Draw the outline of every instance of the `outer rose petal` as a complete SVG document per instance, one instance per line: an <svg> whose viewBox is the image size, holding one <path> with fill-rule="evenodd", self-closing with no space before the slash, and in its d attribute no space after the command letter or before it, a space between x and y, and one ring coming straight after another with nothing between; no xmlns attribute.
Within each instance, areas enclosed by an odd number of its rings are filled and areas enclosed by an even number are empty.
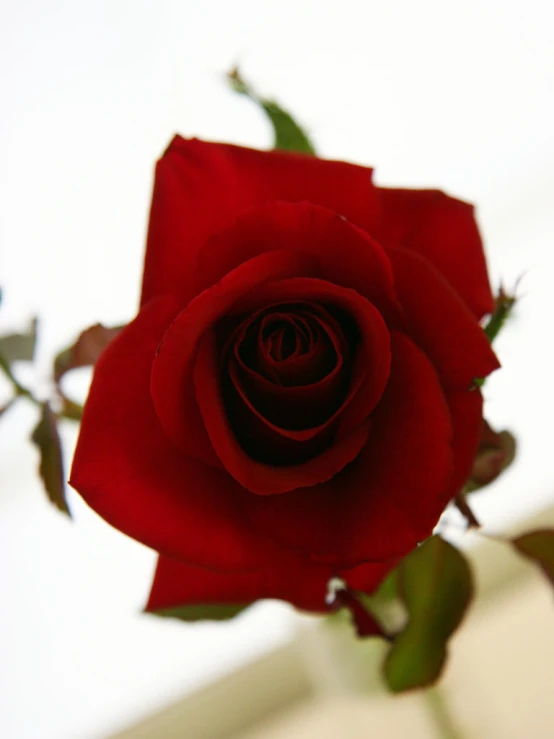
<svg viewBox="0 0 554 739"><path fill-rule="evenodd" d="M428 260L408 250L388 248L387 253L392 264L399 301L404 309L407 332L427 354L436 368L443 384L447 388L468 390L472 385L474 380L488 375L500 366L487 337L469 310L446 280Z"/></svg>
<svg viewBox="0 0 554 739"><path fill-rule="evenodd" d="M98 361L84 412L71 475L71 483L93 509L119 530L162 553L206 566L224 569L251 569L272 562L277 555L274 548L249 528L243 509L246 493L226 474L182 455L165 436L156 417L149 392L151 364L164 330L178 310L171 298L155 299L111 342Z"/></svg>
<svg viewBox="0 0 554 739"><path fill-rule="evenodd" d="M199 292L222 279L225 275L243 262L263 253L286 247L311 254L318 260L319 274L313 274L340 286L353 289L376 304L383 312L393 310L396 303L392 270L383 248L366 233L334 212L307 202L293 203L274 202L249 211L242 215L232 228L213 237L199 252L194 283L195 292Z"/></svg>
<svg viewBox="0 0 554 739"><path fill-rule="evenodd" d="M447 394L447 399L453 424L454 434L453 442L454 470L449 486L450 498L454 498L460 491L470 476L477 453L482 429L482 414L483 400L478 388L467 391L452 391Z"/></svg>
<svg viewBox="0 0 554 739"><path fill-rule="evenodd" d="M315 560L345 567L365 562L382 561L403 556L429 535L451 496L449 486L453 470L452 455L452 428L449 411L435 371L429 361L410 339L397 332L392 332L392 363L390 379L380 403L371 417L371 429L369 441L354 462L324 485L269 498L257 498L250 511L255 526L282 546L310 552Z"/></svg>
<svg viewBox="0 0 554 739"><path fill-rule="evenodd" d="M400 246L414 251L425 257L439 270L455 289L477 319L492 311L494 306L481 239L475 220L473 206L450 197L439 191L392 189L380 188L383 213L379 237L387 246Z"/></svg>
<svg viewBox="0 0 554 739"><path fill-rule="evenodd" d="M337 437L332 445L322 453L306 462L287 466L272 466L255 461L242 450L228 420L218 374L218 354L214 336L207 334L201 341L194 374L197 401L213 447L226 468L243 487L259 495L283 494L296 488L313 486L328 480L356 457L367 439L368 417L381 397L388 378L390 366L390 341L387 329L381 317L372 304L351 289L346 289L321 280L306 278L294 278L269 283L260 290L254 290L234 305L234 311L256 311L261 305L282 301L294 301L299 298L321 302L345 310L356 322L360 331L360 344L351 383L352 388L337 419L339 426ZM168 390L168 397L176 395L177 388L185 384L176 373L170 381L173 391ZM182 352L183 339L176 344ZM198 297L209 296L209 290Z"/></svg>
<svg viewBox="0 0 554 739"><path fill-rule="evenodd" d="M143 282L142 305L157 294L173 293L184 305L196 294L190 285L199 250L211 235L230 226L241 213L255 206L277 200L291 202L308 201L331 209L368 231L377 224L379 207L377 191L371 182L371 169L292 153L258 151L236 146L183 139L176 136L157 165L151 212Z"/></svg>
<svg viewBox="0 0 554 739"><path fill-rule="evenodd" d="M146 610L153 611L188 605L229 604L248 604L260 599L279 599L290 602L299 609L322 612L328 610L325 598L329 579L338 574L355 589L372 592L395 563L373 563L357 567L351 570L337 572L330 567L284 553L272 566L256 572L240 573L218 572L188 565L163 556L159 558Z"/></svg>

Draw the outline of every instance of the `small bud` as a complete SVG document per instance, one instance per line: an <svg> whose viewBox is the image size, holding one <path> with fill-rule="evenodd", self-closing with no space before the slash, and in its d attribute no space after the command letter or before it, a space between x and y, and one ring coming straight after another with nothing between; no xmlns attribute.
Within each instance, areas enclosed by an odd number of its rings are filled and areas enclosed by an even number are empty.
<svg viewBox="0 0 554 739"><path fill-rule="evenodd" d="M513 435L506 430L499 432L494 431L487 422L483 419L481 439L470 477L466 487L466 492L471 492L493 482L511 463L515 457L516 447L516 441Z"/></svg>

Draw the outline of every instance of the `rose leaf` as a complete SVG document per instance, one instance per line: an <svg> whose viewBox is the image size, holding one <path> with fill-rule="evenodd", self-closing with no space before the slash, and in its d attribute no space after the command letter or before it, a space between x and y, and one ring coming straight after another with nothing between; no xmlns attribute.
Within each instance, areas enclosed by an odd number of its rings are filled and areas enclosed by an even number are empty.
<svg viewBox="0 0 554 739"><path fill-rule="evenodd" d="M530 532L519 537L513 540L513 544L517 551L524 556L530 559L540 566L544 573L554 586L554 529L544 529Z"/></svg>
<svg viewBox="0 0 554 739"><path fill-rule="evenodd" d="M274 131L274 149L301 152L307 154L315 155L315 148L307 135L290 114L281 108L276 102L260 96L242 77L238 68L234 68L227 75L229 83L234 91L247 97L261 108L269 119Z"/></svg>
<svg viewBox="0 0 554 739"><path fill-rule="evenodd" d="M399 592L408 614L407 625L395 638L385 660L384 675L388 687L395 693L430 685L438 679L446 660L448 640L459 625L473 596L473 584L471 571L468 561L461 552L436 534L407 556L398 568Z"/></svg>
<svg viewBox="0 0 554 739"><path fill-rule="evenodd" d="M124 326L109 328L98 323L82 331L75 343L58 354L54 361L54 380L58 385L65 373L73 369L94 365L103 351L110 342Z"/></svg>
<svg viewBox="0 0 554 739"><path fill-rule="evenodd" d="M57 418L51 409L49 403L45 401L42 405L42 411L40 420L33 432L31 438L33 442L38 448L40 455L39 473L42 479L49 500L61 511L71 516L65 496L65 481L61 443L57 427Z"/></svg>
<svg viewBox="0 0 554 739"><path fill-rule="evenodd" d="M27 332L21 333L16 333L7 335L0 337L0 354L7 363L10 364L15 361L33 361L37 336L37 331L38 321L34 317Z"/></svg>
<svg viewBox="0 0 554 739"><path fill-rule="evenodd" d="M88 366L93 366L112 339L119 333L123 326L108 328L99 323L88 328L81 333L75 343L65 349L54 358L54 378L62 403L61 415L72 420L79 421L82 415L82 406L67 397L61 389L60 384L64 375L71 370Z"/></svg>

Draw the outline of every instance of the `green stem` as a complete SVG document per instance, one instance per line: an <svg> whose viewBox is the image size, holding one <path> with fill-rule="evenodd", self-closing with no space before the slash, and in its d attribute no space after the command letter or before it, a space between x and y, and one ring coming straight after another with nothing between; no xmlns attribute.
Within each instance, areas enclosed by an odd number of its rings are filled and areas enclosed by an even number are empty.
<svg viewBox="0 0 554 739"><path fill-rule="evenodd" d="M464 739L463 735L455 719L452 714L443 691L435 687L426 690L423 696L429 713L441 739Z"/></svg>
<svg viewBox="0 0 554 739"><path fill-rule="evenodd" d="M41 405L39 401L33 396L32 392L20 384L16 377L12 374L11 368L7 360L0 354L0 368L4 373L13 386L16 396L21 396L26 397L37 405Z"/></svg>

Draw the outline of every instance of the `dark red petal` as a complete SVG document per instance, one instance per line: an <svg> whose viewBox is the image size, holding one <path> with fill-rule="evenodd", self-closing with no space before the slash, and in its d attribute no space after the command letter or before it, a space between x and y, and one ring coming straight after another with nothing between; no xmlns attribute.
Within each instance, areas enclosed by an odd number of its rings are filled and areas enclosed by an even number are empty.
<svg viewBox="0 0 554 739"><path fill-rule="evenodd" d="M326 322L316 316L317 308L323 314L327 313L322 307L314 306L312 323L319 322L326 333L326 343L322 340L317 343L313 350L295 359L274 363L276 379L292 380L295 375L301 380L305 380L311 375L320 376L325 361L319 347L326 344L327 353L334 355L334 368L320 380L291 387L273 383L247 367L242 360L237 346L227 366L229 379L227 392L224 390L226 405L233 429L243 437L253 439L265 434L270 450L285 437L291 440L302 441L313 439L330 426L331 421L337 414L347 393L350 380L350 351L339 325L328 313ZM301 445L296 445L298 453L302 459ZM304 367L299 368L300 360L304 360ZM296 365L295 372L291 370L290 364ZM288 365L286 372L281 369L282 365Z"/></svg>
<svg viewBox="0 0 554 739"><path fill-rule="evenodd" d="M166 332L153 365L151 386L152 396L158 417L168 437L187 454L213 465L220 466L205 431L195 398L192 378L193 366L199 339L219 318L224 317L232 304L246 292L271 280L310 272L314 259L308 255L290 250L280 250L263 254L241 265L218 283L198 296L177 317ZM213 371L219 376L219 371L216 367Z"/></svg>
<svg viewBox="0 0 554 739"><path fill-rule="evenodd" d="M328 421L345 395L342 386L345 379L340 367L315 384L292 387L284 387L273 383L256 373L243 366L239 366L231 359L229 370L232 379L240 386L248 385L248 398L257 413L267 421L284 429L295 430L311 429L313 434L313 429Z"/></svg>
<svg viewBox="0 0 554 739"><path fill-rule="evenodd" d="M266 377L271 379L280 386L305 386L310 385L327 376L334 369L338 371L342 362L342 347L340 325L329 315L320 318L314 313L311 317L312 324L317 329L318 339L314 344L311 350L302 353L298 351L285 358L281 358L277 361L263 345L257 356L259 372ZM263 336L264 324L275 314L271 313L261 321L259 337ZM282 334L277 334L278 340L282 340ZM241 356L236 356L239 361Z"/></svg>
<svg viewBox="0 0 554 739"><path fill-rule="evenodd" d="M404 249L388 249L387 253L393 266L396 287L400 303L404 309L407 332L427 354L435 366L445 388L468 390L476 378L485 377L499 367L499 363L484 332L472 314L446 280L429 261L415 253Z"/></svg>
<svg viewBox="0 0 554 739"><path fill-rule="evenodd" d="M339 433L345 433L367 418L379 401L387 382L390 366L390 338L388 330L380 313L370 302L351 289L342 287L323 280L300 277L268 283L262 290L253 290L241 300L236 303L233 310L238 312L256 310L262 305L277 302L296 302L300 300L319 302L327 307L334 307L343 310L347 316L355 322L360 335L359 343L354 361L349 393L340 412L340 424Z"/></svg>
<svg viewBox="0 0 554 739"><path fill-rule="evenodd" d="M362 423L318 456L305 462L289 466L273 466L256 461L246 454L240 445L232 429L226 413L219 377L217 375L218 353L214 334L210 332L205 334L199 345L194 372L194 384L198 405L213 447L229 473L246 489L261 496L270 496L290 491L296 488L316 485L329 479L357 456L367 439L369 422Z"/></svg>
<svg viewBox="0 0 554 739"><path fill-rule="evenodd" d="M393 331L391 336L393 359L390 380L381 402L372 417L372 430L367 444L352 470L353 483L348 494L342 526L340 551L349 552L352 561L389 559L404 554L430 535L451 496L448 485L452 476L453 463L452 444L453 432L450 414L434 368L422 352L404 335Z"/></svg>
<svg viewBox="0 0 554 739"><path fill-rule="evenodd" d="M353 589L365 593L372 593L379 585L383 579L398 563L400 559L395 559L383 562L369 562L347 570L340 571L339 576L344 579L348 586Z"/></svg>
<svg viewBox="0 0 554 739"><path fill-rule="evenodd" d="M278 599L286 601L303 610L326 611L328 607L326 601L328 582L336 572L329 566L316 563L292 553L283 552L277 555L273 565L254 572L222 572L191 566L163 556L159 557L146 609L152 611L187 605L232 604L247 604L260 599ZM372 592L396 563L371 563L337 573L351 588L368 593Z"/></svg>
<svg viewBox="0 0 554 739"><path fill-rule="evenodd" d="M172 299L156 299L142 309L140 314L108 346L97 363L90 392L85 407L71 474L71 483L93 509L114 526L130 536L163 553L206 566L235 569L256 567L273 560L275 549L250 529L243 508L247 494L226 474L182 455L163 433L153 407L149 389L151 365L164 330L178 310Z"/></svg>
<svg viewBox="0 0 554 739"><path fill-rule="evenodd" d="M450 197L439 191L388 189L380 188L383 208L383 221L379 237L384 245L404 247L418 253L430 261L447 279L477 319L492 311L494 306L480 234L475 220L473 206Z"/></svg>
<svg viewBox="0 0 554 739"><path fill-rule="evenodd" d="M326 611L327 584L332 575L332 569L328 566L315 564L308 559L285 554L276 559L272 566L253 572L221 572L195 567L161 556L158 562L146 610L153 611L188 605L231 604L248 604L260 599L278 599L286 601L301 609L313 611Z"/></svg>
<svg viewBox="0 0 554 739"><path fill-rule="evenodd" d="M319 328L325 327L326 339L323 350L319 347L321 335L317 341L308 321L306 321L306 353L297 358L304 360L304 367L299 367L300 362L295 360L278 363L266 357L255 357L254 369L246 365L242 355L245 344L244 338L252 324L241 324L228 340L221 356L227 356L233 346L233 353L228 362L228 371L238 392L250 403L261 417L280 428L289 430L312 429L326 422L341 405L348 392L348 386L351 382L351 355L353 351L338 321L320 305L309 303L309 311L294 304L294 315L300 323L303 315L308 316L311 323L319 322ZM290 365L295 362L295 378L298 384L289 387L284 379L292 380ZM264 308L250 315L249 321L267 311L272 308ZM278 366L287 365L289 369L288 373ZM263 343L259 352L263 352Z"/></svg>
<svg viewBox="0 0 554 739"><path fill-rule="evenodd" d="M454 433L453 442L454 469L449 488L451 498L455 497L461 490L470 476L477 453L481 436L482 424L482 413L483 401L481 393L476 389L461 391L450 391L446 396L452 420Z"/></svg>
<svg viewBox="0 0 554 739"><path fill-rule="evenodd" d="M232 397L226 399L226 407L234 409L227 414L238 413L241 420L231 424L235 427L246 423L243 433L248 433L248 427L260 430L269 432L269 438L276 436L285 437L293 441L306 441L317 436L322 429L329 426L329 422L325 420L319 425L314 427L310 426L303 428L294 429L283 426L279 426L263 415L251 402L237 373L232 364L229 368L229 375L234 392ZM307 419L303 417L298 419L301 423L305 423Z"/></svg>
<svg viewBox="0 0 554 739"><path fill-rule="evenodd" d="M404 335L393 331L391 375L385 392L371 419L370 437L364 448L352 464L326 483L309 490L299 490L289 494L256 500L250 510L254 525L283 546L312 552L313 558L346 567L365 562L387 560L404 555L429 535L451 496L449 488L452 472L452 428L449 411L435 371L426 356Z"/></svg>
<svg viewBox="0 0 554 739"><path fill-rule="evenodd" d="M389 309L395 304L392 271L383 249L366 233L334 212L307 202L296 204L274 202L250 211L240 217L233 228L212 238L199 253L195 285L195 291L199 292L219 280L237 265L262 253L285 247L309 253L316 257L320 266L318 274L314 272L311 276L320 277L341 286L351 288L372 301L382 310Z"/></svg>
<svg viewBox="0 0 554 739"><path fill-rule="evenodd" d="M199 250L210 236L230 226L240 214L251 207L278 200L290 202L308 201L331 209L370 232L378 220L378 200L376 188L371 184L371 170L363 167L285 152L263 152L230 145L209 143L196 140L185 140L176 136L157 165L150 220L144 275L142 304L157 294L170 293L176 295L181 303L187 303L196 293L190 282Z"/></svg>

